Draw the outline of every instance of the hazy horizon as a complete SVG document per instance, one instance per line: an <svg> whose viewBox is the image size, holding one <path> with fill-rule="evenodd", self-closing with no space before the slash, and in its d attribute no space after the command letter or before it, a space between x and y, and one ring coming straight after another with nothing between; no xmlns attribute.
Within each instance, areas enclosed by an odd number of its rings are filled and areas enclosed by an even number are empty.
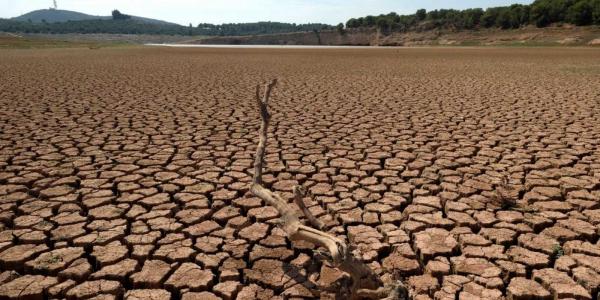
<svg viewBox="0 0 600 300"><path fill-rule="evenodd" d="M240 0L209 1L205 0L174 0L170 1L148 0L132 0L125 2L114 0L57 0L59 9L75 11L92 15L108 16L114 8L127 14L157 19L185 25L191 23L195 26L199 23L239 23L263 21L269 21L295 23L325 23L334 25L341 22L345 23L349 18L370 15L386 14L393 11L399 14L410 14L421 8L429 10L447 8L462 9L479 7L483 8L508 5L515 3L528 4L534 1L518 0L514 1L502 0L468 0L460 1L456 0L444 1L428 0L416 2L412 1L372 0L348 0L344 1L334 0L317 1L313 0L250 0L246 1ZM34 10L46 9L52 6L52 0L0 0L0 18L9 18L16 17Z"/></svg>

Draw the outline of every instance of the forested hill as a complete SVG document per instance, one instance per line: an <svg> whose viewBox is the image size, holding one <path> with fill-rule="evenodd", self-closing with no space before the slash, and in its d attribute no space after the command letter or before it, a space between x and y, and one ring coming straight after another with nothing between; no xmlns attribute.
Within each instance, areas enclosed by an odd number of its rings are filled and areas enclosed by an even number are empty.
<svg viewBox="0 0 600 300"><path fill-rule="evenodd" d="M423 30L441 28L462 29L490 28L495 27L504 29L515 28L532 24L538 27L545 27L554 23L568 23L580 26L591 25L600 25L600 0L537 0L529 5L516 4L509 6L486 8L488 9L474 8L463 10L443 9L428 11L421 9L414 14L408 15L400 15L393 13L349 19L346 23L346 28L376 27L383 31L400 31ZM344 25L340 23L339 28Z"/></svg>
<svg viewBox="0 0 600 300"><path fill-rule="evenodd" d="M90 15L74 11L54 9L39 9L41 10L36 10L11 19L11 20L35 23L50 23L74 21L91 20L109 20L114 18L114 16L100 16ZM177 25L177 24L155 19L125 15L127 18L145 23L172 25Z"/></svg>
<svg viewBox="0 0 600 300"><path fill-rule="evenodd" d="M78 21L84 20L103 19L107 19L111 17L107 17L90 15L74 11L67 10L51 9L42 9L36 10L11 19L15 21L20 21L36 23L41 23L46 22L51 23L55 22Z"/></svg>
<svg viewBox="0 0 600 300"><path fill-rule="evenodd" d="M270 34L297 32L303 32L328 29L333 29L331 25L317 23L313 24L297 24L274 22L236 23L219 25L203 23L196 26L191 25L187 26L123 14L117 10L113 11L112 17L93 16L70 11L58 10L39 10L11 19L0 19L0 31L18 33L34 33L57 34L82 33L84 34L99 33L122 34L150 34L173 35L197 35L220 36Z"/></svg>

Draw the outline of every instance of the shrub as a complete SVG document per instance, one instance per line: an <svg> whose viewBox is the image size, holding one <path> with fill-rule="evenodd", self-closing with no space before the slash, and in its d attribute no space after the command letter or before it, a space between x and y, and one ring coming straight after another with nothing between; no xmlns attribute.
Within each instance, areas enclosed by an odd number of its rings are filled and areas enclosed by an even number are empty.
<svg viewBox="0 0 600 300"><path fill-rule="evenodd" d="M416 11L416 17L418 21L423 21L427 17L427 13L425 9L420 9Z"/></svg>
<svg viewBox="0 0 600 300"><path fill-rule="evenodd" d="M124 14L122 14L118 9L117 11L116 9L112 11L112 14L113 20L124 20L131 19L131 16Z"/></svg>
<svg viewBox="0 0 600 300"><path fill-rule="evenodd" d="M340 35L344 35L345 34L344 25L343 23L339 23L336 27L336 29Z"/></svg>

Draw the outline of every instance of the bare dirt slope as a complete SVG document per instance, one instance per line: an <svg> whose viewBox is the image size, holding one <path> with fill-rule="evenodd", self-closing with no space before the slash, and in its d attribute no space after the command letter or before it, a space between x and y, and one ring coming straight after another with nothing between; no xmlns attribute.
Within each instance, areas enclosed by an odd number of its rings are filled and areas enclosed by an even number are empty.
<svg viewBox="0 0 600 300"><path fill-rule="evenodd" d="M272 121L265 183L285 195L295 183L307 185L315 198L306 202L332 233L350 237L365 261L386 277L403 277L415 299L503 299L595 298L600 284L600 226L600 52L593 49L446 49L442 48L341 50L139 49L3 50L0 56L0 185L0 298L89 298L99 295L105 299L233 299L332 298L341 275L314 259L311 244L289 242L278 227L274 211L247 194L259 120L253 98L254 84L275 77L280 80L271 100Z"/></svg>

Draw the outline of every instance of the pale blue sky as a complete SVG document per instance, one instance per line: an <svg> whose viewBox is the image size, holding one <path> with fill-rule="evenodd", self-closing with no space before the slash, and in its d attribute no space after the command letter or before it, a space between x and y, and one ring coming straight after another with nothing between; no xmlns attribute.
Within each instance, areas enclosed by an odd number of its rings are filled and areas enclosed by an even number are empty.
<svg viewBox="0 0 600 300"><path fill-rule="evenodd" d="M411 0L270 0L118 0L57 0L59 9L72 10L94 15L109 15L113 9L118 9L124 13L169 21L181 24L216 23L214 24L240 22L273 21L304 23L322 23L335 24L343 22L352 17L358 17L370 14L376 15L393 11L399 14L406 14L413 13L420 8L430 10L444 8L451 8L460 9L478 7L482 8L505 5L516 3L528 4L534 1L512 0ZM33 10L47 8L52 5L52 0L0 0L0 18L7 18L14 17Z"/></svg>

